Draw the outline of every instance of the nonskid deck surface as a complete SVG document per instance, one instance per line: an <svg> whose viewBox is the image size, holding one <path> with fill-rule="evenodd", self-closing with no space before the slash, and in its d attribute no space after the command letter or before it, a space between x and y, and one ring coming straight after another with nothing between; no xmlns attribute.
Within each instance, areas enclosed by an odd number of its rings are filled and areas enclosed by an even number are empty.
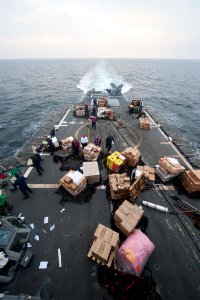
<svg viewBox="0 0 200 300"><path fill-rule="evenodd" d="M89 202L65 202L60 204L61 196L54 193L58 186L59 179L66 173L59 170L60 164L55 164L50 156L43 156L44 175L38 176L34 168L28 177L28 182L34 190L29 199L23 200L19 190L10 195L9 199L14 205L13 213L17 215L21 212L29 224L33 223L35 227L32 233L32 243L34 254L34 259L29 267L18 274L16 280L0 290L9 290L11 294L22 293L34 294L46 279L50 277L52 282L49 288L49 298L58 300L73 299L103 299L107 291L99 285L97 278L97 264L87 258L87 253L91 245L94 232L98 222L110 227L110 220L111 206L106 197L105 190L97 189ZM156 248L148 263L148 266L157 285L157 290L162 299L198 299L200 294L200 267L199 236L190 219L184 215L166 214L155 211L150 208L144 208L148 221L147 234L154 243ZM108 120L97 120L97 130L88 129L85 125L85 118L74 118L70 109L62 120L57 136L59 139L69 136L75 136L79 139L84 132L89 136L89 141L93 142L96 133L102 137L102 146L105 151L105 138L109 132L114 136L115 142L112 150L120 151L129 146L138 146L142 154L143 161L150 166L157 164L159 158L165 155L177 158L183 165L187 164L170 142L165 137L154 124L152 130L139 130L138 120L127 114L124 106L112 108L123 122L126 128L116 129L115 122ZM172 195L190 201L187 196L179 195L172 185L162 185L155 185L156 189L146 191L140 194L136 202L138 205L143 200L153 202L168 207L170 211L174 211ZM57 248L61 248L62 262L62 269L58 265ZM39 270L39 261L48 261L48 268L44 270ZM192 205L199 207L199 200L192 199ZM107 171L103 169L103 178L107 179ZM49 223L44 225L44 219L48 215ZM40 241L34 240L35 233L39 235ZM55 225L55 229L49 230L51 225Z"/></svg>

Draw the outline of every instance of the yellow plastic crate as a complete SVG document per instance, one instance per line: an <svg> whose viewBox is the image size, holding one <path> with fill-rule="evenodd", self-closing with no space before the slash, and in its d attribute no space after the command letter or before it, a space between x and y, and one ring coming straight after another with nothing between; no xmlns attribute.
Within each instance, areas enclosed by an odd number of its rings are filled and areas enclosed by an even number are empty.
<svg viewBox="0 0 200 300"><path fill-rule="evenodd" d="M111 154L113 157L117 157L117 159L120 154L120 152L116 151Z"/></svg>
<svg viewBox="0 0 200 300"><path fill-rule="evenodd" d="M118 159L113 163L118 166L122 166L124 163L125 162L121 159Z"/></svg>
<svg viewBox="0 0 200 300"><path fill-rule="evenodd" d="M115 156L111 155L107 157L107 167L110 169L112 169L113 164L116 160L117 158Z"/></svg>

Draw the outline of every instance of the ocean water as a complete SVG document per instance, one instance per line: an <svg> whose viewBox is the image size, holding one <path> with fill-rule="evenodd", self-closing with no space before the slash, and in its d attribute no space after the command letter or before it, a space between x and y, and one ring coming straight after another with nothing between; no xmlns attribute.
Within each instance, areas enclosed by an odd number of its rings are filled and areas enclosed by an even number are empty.
<svg viewBox="0 0 200 300"><path fill-rule="evenodd" d="M128 101L134 98L143 100L145 106L153 107L155 109L183 135L198 148L200 147L200 61L190 60L162 60L140 59L48 59L34 60L0 60L0 160L6 157L12 156L32 135L55 110L64 108L68 104L80 102L83 98L85 93L92 88L99 89L108 88L111 82L118 84L123 83L123 93Z"/></svg>

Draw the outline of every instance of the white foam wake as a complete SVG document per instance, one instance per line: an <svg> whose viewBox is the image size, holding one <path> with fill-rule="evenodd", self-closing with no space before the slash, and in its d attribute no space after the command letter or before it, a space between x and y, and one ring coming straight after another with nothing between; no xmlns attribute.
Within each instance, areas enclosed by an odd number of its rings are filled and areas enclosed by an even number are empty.
<svg viewBox="0 0 200 300"><path fill-rule="evenodd" d="M102 60L97 63L97 64L84 74L77 86L77 88L81 89L86 94L89 90L94 89L97 91L101 91L107 89L105 88L110 88L110 84L113 83L116 85L123 84L122 93L127 93L132 87L133 86L129 83L124 81L121 75L117 74L115 70L113 68L107 61Z"/></svg>

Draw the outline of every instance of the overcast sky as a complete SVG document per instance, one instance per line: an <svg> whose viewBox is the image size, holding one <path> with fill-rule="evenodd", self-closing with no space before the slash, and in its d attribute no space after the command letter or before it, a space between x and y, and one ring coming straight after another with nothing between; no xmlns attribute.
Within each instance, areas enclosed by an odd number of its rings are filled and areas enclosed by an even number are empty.
<svg viewBox="0 0 200 300"><path fill-rule="evenodd" d="M11 58L129 58L171 58L200 59L200 0L0 0L0 59Z"/></svg>

